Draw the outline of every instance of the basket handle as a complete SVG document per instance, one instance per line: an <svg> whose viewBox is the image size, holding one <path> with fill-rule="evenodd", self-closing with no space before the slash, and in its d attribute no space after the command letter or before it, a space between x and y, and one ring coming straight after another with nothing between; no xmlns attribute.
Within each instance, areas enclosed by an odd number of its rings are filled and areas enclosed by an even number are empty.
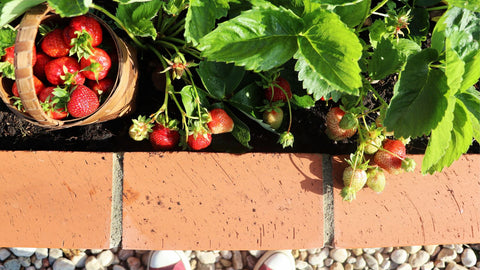
<svg viewBox="0 0 480 270"><path fill-rule="evenodd" d="M35 91L33 75L32 55L33 53L32 49L35 45L35 41L39 25L44 18L52 9L45 3L33 8L26 12L19 25L16 38L15 47L15 56L14 61L16 82L22 103L27 113L33 118L42 124L49 126L55 126L62 125L62 122L49 118L43 110L38 99Z"/></svg>

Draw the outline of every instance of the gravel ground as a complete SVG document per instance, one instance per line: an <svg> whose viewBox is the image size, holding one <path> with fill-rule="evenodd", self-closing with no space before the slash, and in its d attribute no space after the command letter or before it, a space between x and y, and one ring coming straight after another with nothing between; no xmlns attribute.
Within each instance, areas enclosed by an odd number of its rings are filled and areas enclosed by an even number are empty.
<svg viewBox="0 0 480 270"><path fill-rule="evenodd" d="M477 260L480 252L480 244L467 244L463 245L439 245L353 249L337 249L329 247L314 249L292 250L298 270L316 270L395 269L408 270L415 269L428 270L435 269L458 270L466 269L473 270L480 270L480 264ZM16 248L0 248L0 270L18 270L22 269L31 270L41 269L46 270L72 270L76 269L97 270L109 269L118 270L145 270L149 251L141 250L125 250L118 248L108 250L80 249ZM256 250L244 251L235 251L224 250L220 251L184 251L190 262L193 270L251 270L257 261L265 251Z"/></svg>

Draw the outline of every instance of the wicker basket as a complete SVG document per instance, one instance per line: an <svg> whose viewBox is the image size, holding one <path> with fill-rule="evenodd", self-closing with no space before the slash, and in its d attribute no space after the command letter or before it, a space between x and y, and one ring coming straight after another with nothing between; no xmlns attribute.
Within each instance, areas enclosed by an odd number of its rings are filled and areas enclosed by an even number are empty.
<svg viewBox="0 0 480 270"><path fill-rule="evenodd" d="M102 122L114 119L125 115L132 111L134 106L134 100L137 88L138 67L135 50L120 39L115 33L107 24L97 17L91 14L87 14L96 18L106 32L104 32L104 36L108 33L115 45L118 58L118 67L116 71L116 77L112 91L96 111L92 114L83 118L72 119L63 121L50 118L43 111L34 89L33 71L32 62L32 49L35 44L38 28L40 24L46 20L58 20L59 16L55 14L46 4L42 4L33 8L26 13L20 23L18 29L15 46L15 58L14 62L15 70L16 82L20 98L25 109L25 113L17 110L10 98L12 95L11 90L12 81L4 78L0 84L0 93L1 97L10 110L24 119L37 125L52 128L63 128Z"/></svg>

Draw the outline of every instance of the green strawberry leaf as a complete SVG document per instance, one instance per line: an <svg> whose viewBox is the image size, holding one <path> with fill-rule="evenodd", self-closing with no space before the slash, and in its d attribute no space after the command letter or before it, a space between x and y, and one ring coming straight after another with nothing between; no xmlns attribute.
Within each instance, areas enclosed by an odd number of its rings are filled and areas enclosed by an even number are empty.
<svg viewBox="0 0 480 270"><path fill-rule="evenodd" d="M467 152L472 142L473 130L465 105L458 99L452 96L449 100L448 108L445 116L436 128L432 131L430 140L425 153L424 159L422 163L422 173L426 174L427 173L433 174L435 171L440 172L444 167L448 167L464 153Z"/></svg>
<svg viewBox="0 0 480 270"><path fill-rule="evenodd" d="M87 13L88 13L89 8L92 4L92 0L48 0L48 5L55 10L55 12L61 16L62 17L71 17L83 15Z"/></svg>
<svg viewBox="0 0 480 270"><path fill-rule="evenodd" d="M28 10L33 7L45 1L46 0L31 0L27 1L23 0L2 0L0 4L0 27L2 27L9 23L18 17L22 15Z"/></svg>
<svg viewBox="0 0 480 270"><path fill-rule="evenodd" d="M15 70L14 65L8 62L0 62L0 73L2 73L2 76L10 79L15 80Z"/></svg>
<svg viewBox="0 0 480 270"><path fill-rule="evenodd" d="M322 79L337 90L351 94L358 94L358 90L362 85L362 81L358 61L362 55L362 46L359 41L357 36L341 22L339 17L335 14L322 9L315 9L312 14L308 14L306 19L309 23L309 28L300 34L298 38L298 51L294 57L298 61L294 69L299 72L299 78L307 88L317 87Z"/></svg>
<svg viewBox="0 0 480 270"><path fill-rule="evenodd" d="M119 5L117 9L116 16L132 34L142 37L150 37L155 40L157 33L156 29L153 24L152 19L157 15L163 4L162 0L152 0L145 3L134 3Z"/></svg>
<svg viewBox="0 0 480 270"><path fill-rule="evenodd" d="M255 83L251 83L240 90L231 98L227 101L235 107L244 112L256 118L256 108L263 106L263 95L258 94L263 90Z"/></svg>
<svg viewBox="0 0 480 270"><path fill-rule="evenodd" d="M362 23L365 18L370 10L371 0L361 0L356 2L350 5L337 6L332 10L339 15L342 21L349 27L354 27Z"/></svg>
<svg viewBox="0 0 480 270"><path fill-rule="evenodd" d="M186 114L190 116L192 116L195 109L196 108L195 103L195 94L194 89L192 85L186 85L188 86L184 86L180 92L182 102L185 109Z"/></svg>
<svg viewBox="0 0 480 270"><path fill-rule="evenodd" d="M311 96L307 95L300 96L295 94L293 94L291 101L292 104L298 107L306 109L311 108L315 106L315 101Z"/></svg>
<svg viewBox="0 0 480 270"><path fill-rule="evenodd" d="M480 92L473 87L470 88L457 94L456 97L464 104L467 109L468 114L472 125L473 131L473 135L476 141L480 143Z"/></svg>
<svg viewBox="0 0 480 270"><path fill-rule="evenodd" d="M378 43L377 47L374 52L368 66L370 75L374 80L379 80L384 78L391 74L395 73L400 71L405 63L409 55L413 53L418 52L421 50L420 46L414 42L410 40L406 39L393 40L384 38Z"/></svg>
<svg viewBox="0 0 480 270"><path fill-rule="evenodd" d="M14 45L15 44L16 34L16 30L11 27L11 26L8 25L0 29L0 57L6 54L6 53L5 49L10 47Z"/></svg>
<svg viewBox="0 0 480 270"><path fill-rule="evenodd" d="M197 70L200 77L205 88L211 95L217 99L222 99L230 97L236 89L244 77L245 71L243 68L221 62L215 62L201 61Z"/></svg>
<svg viewBox="0 0 480 270"><path fill-rule="evenodd" d="M119 2L119 4L128 4L138 2L148 2L152 0L114 0L112 1Z"/></svg>
<svg viewBox="0 0 480 270"><path fill-rule="evenodd" d="M213 30L215 27L216 20L226 16L229 8L228 0L211 0L207 1L197 0L191 0L189 6L186 17L185 26L185 30L184 34L187 42L191 42L195 45L198 45L200 39Z"/></svg>
<svg viewBox="0 0 480 270"><path fill-rule="evenodd" d="M466 9L475 12L480 12L480 0L449 0L448 3L453 6Z"/></svg>
<svg viewBox="0 0 480 270"><path fill-rule="evenodd" d="M387 30L386 23L382 20L375 20L373 24L370 26L369 31L369 39L371 44L373 48L376 48L378 44L382 39L387 37L390 35Z"/></svg>
<svg viewBox="0 0 480 270"><path fill-rule="evenodd" d="M187 8L188 8L189 3L185 0L167 0L163 6L163 10L168 14L174 16L178 16L181 12ZM190 4L191 6L191 2L190 0Z"/></svg>
<svg viewBox="0 0 480 270"><path fill-rule="evenodd" d="M438 55L436 50L432 49L426 49L418 53L411 55L408 59L404 70L399 74L399 79L394 88L394 95L387 111L384 123L388 130L394 130L397 137L416 137L428 134L436 127L442 118L447 107L447 100L446 96L448 89L446 77L444 73L440 70L429 68L429 64L437 59Z"/></svg>
<svg viewBox="0 0 480 270"><path fill-rule="evenodd" d="M427 35L429 34L430 24L430 16L428 11L424 8L413 8L410 13L411 19L409 26L410 32L408 35L412 40L419 44L427 39Z"/></svg>
<svg viewBox="0 0 480 270"><path fill-rule="evenodd" d="M281 7L276 8L256 8L243 12L238 16L221 24L214 30L202 38L198 47L202 51L202 55L211 61L233 62L235 65L244 66L247 70L264 71L280 66L289 60L293 55L297 49L296 36L303 28L303 23L301 19L292 12Z"/></svg>
<svg viewBox="0 0 480 270"><path fill-rule="evenodd" d="M249 145L250 139L251 141L251 136L249 127L233 113L233 111L229 108L225 106L222 106L222 107L232 119L234 122L234 127L232 131L232 134L237 141L244 146L250 149L252 149L253 148Z"/></svg>

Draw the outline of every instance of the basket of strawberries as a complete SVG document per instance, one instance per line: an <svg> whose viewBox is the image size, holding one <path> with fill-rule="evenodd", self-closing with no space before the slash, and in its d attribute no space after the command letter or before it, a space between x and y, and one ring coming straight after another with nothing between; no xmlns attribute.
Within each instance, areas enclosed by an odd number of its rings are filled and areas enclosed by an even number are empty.
<svg viewBox="0 0 480 270"><path fill-rule="evenodd" d="M13 64L14 75L4 73L0 87L0 96L9 108L16 114L37 125L53 128L62 128L90 124L114 119L127 114L133 110L135 93L136 93L138 72L135 51L118 37L108 25L99 18L91 14L70 18L61 18L46 4L42 4L27 11L16 29L16 43L6 50L1 62Z"/></svg>

